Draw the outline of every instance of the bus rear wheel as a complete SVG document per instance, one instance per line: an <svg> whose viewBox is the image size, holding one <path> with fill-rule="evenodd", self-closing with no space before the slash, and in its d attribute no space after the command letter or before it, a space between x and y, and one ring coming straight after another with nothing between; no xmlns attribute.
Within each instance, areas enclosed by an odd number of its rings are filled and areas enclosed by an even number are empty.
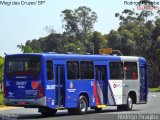
<svg viewBox="0 0 160 120"><path fill-rule="evenodd" d="M133 101L131 97L129 95L127 98L127 104L125 105L119 105L117 106L117 110L122 111L128 111L132 110L133 106Z"/></svg>
<svg viewBox="0 0 160 120"><path fill-rule="evenodd" d="M127 101L127 105L125 105L125 108L127 111L132 110L133 106L133 102L132 97L128 96Z"/></svg>
<svg viewBox="0 0 160 120"><path fill-rule="evenodd" d="M78 108L76 110L77 114L82 115L82 114L86 114L88 109L88 101L86 97L85 96L81 96L79 97Z"/></svg>
<svg viewBox="0 0 160 120"><path fill-rule="evenodd" d="M47 116L45 117L50 116L54 116L56 114L57 110L58 109L53 109L45 107L40 107L38 111L39 112L44 116Z"/></svg>
<svg viewBox="0 0 160 120"><path fill-rule="evenodd" d="M122 111L125 110L125 105L118 105L117 108L118 111Z"/></svg>

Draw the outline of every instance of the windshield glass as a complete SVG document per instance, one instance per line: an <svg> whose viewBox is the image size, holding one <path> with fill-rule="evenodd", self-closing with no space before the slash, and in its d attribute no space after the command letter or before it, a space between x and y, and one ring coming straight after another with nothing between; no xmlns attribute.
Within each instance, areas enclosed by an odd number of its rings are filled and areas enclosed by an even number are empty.
<svg viewBox="0 0 160 120"><path fill-rule="evenodd" d="M8 78L11 79L22 79L33 78L37 77L40 71L40 58L38 57L9 57L11 58L7 58L6 63L6 73Z"/></svg>

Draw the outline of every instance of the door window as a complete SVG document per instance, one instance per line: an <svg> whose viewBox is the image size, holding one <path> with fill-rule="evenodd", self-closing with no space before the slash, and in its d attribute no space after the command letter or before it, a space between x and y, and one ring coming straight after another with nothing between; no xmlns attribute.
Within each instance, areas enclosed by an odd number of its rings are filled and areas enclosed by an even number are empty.
<svg viewBox="0 0 160 120"><path fill-rule="evenodd" d="M47 80L53 80L53 75L54 77L53 70L53 62L50 60L49 59L46 63L46 67L47 71L46 69L47 74L46 72L47 76Z"/></svg>

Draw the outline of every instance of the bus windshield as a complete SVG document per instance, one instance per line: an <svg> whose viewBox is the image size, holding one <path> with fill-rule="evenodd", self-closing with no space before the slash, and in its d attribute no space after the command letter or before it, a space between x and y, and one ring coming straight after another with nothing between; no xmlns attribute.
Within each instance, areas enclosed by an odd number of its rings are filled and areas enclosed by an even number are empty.
<svg viewBox="0 0 160 120"><path fill-rule="evenodd" d="M6 59L6 74L9 79L28 79L35 78L39 75L40 71L40 58L38 57L10 57Z"/></svg>

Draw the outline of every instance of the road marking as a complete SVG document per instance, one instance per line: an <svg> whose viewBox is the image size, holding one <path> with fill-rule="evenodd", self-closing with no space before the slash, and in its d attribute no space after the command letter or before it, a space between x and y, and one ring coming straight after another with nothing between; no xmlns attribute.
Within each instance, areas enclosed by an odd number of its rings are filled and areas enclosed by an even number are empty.
<svg viewBox="0 0 160 120"><path fill-rule="evenodd" d="M155 95L150 95L153 97L158 97Z"/></svg>
<svg viewBox="0 0 160 120"><path fill-rule="evenodd" d="M10 110L14 109L18 109L22 107L0 107L0 111Z"/></svg>

